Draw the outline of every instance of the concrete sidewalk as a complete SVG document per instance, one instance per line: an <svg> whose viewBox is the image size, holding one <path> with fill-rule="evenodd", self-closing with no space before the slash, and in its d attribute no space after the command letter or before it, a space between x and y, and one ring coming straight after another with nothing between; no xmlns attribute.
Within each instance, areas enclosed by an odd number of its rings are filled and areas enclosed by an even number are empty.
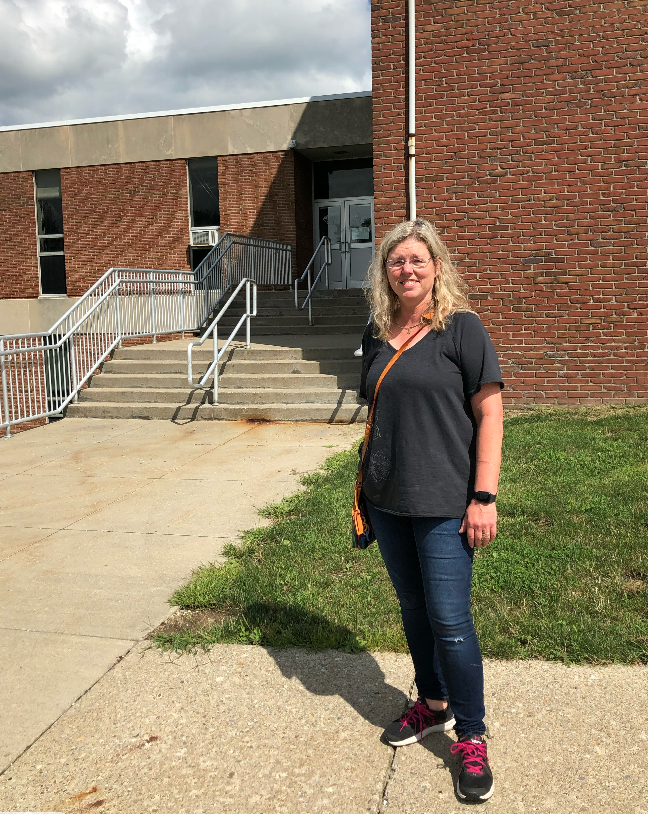
<svg viewBox="0 0 648 814"><path fill-rule="evenodd" d="M413 688L410 658L397 654L318 653L225 645L198 656L171 656L149 648L142 638L168 614L167 597L198 563L217 559L224 543L259 521L256 508L296 489L299 473L314 469L327 455L356 439L358 427L298 424L270 425L206 422L181 427L160 422L68 420L0 442L0 764L0 811L85 812L98 809L109 814L235 814L248 811L427 814L458 814L463 808L453 794L454 765L450 735L432 735L421 744L395 751L378 741L383 726L401 712ZM648 667L565 667L557 664L491 662L486 665L489 747L497 791L487 810L498 812L603 812L648 814L646 755L648 748Z"/></svg>
<svg viewBox="0 0 648 814"><path fill-rule="evenodd" d="M252 424L244 422L198 422L179 425L169 422L67 419L0 441L0 771L16 757L138 641L169 614L168 598L198 564L217 560L224 545L236 539L241 531L261 523L257 509L297 489L301 473L314 469L332 452L346 447L360 434L357 426L315 424Z"/></svg>

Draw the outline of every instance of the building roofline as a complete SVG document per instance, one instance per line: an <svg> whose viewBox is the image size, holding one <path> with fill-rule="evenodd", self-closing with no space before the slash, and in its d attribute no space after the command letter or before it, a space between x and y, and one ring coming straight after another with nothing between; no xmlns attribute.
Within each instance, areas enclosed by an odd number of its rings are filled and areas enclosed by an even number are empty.
<svg viewBox="0 0 648 814"><path fill-rule="evenodd" d="M102 117L16 125L0 126L0 132L47 128L66 126L161 117L174 116L269 107L351 98L366 97L373 95L371 91L360 91L347 93L295 98L282 100L263 101L254 103L236 104L153 112Z"/></svg>

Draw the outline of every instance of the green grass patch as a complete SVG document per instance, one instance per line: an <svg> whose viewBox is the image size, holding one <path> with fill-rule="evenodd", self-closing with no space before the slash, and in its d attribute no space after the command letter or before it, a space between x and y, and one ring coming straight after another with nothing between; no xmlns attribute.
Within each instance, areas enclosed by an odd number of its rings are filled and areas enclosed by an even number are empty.
<svg viewBox="0 0 648 814"><path fill-rule="evenodd" d="M626 409L602 414L553 410L536 411L506 419L503 468L498 500L500 523L498 539L487 550L479 552L475 561L473 599L475 621L485 657L512 659L542 658L570 663L648 663L648 410ZM189 582L172 596L171 603L185 609L214 610L216 622L197 630L188 625L172 632L157 632L152 637L160 647L182 650L226 642L322 649L407 651L397 601L376 545L362 553L351 549L349 512L357 461L356 449L329 457L322 470L304 479L305 489L263 512L273 521L268 527L246 533L240 546L228 546L225 565L200 567Z"/></svg>

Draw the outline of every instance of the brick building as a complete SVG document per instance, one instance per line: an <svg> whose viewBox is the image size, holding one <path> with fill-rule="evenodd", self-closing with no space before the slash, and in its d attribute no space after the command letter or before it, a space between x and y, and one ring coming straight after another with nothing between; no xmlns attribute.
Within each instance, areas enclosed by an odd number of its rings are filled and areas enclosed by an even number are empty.
<svg viewBox="0 0 648 814"><path fill-rule="evenodd" d="M473 305L490 331L503 361L509 403L587 403L645 401L647 394L647 179L645 14L637 1L552 0L522 5L502 0L415 0L416 211L439 226L469 283ZM202 256L198 241L227 230L288 241L293 245L294 272L302 271L318 238L328 233L334 244L330 286L361 286L376 238L408 215L408 0L376 0L372 3L373 93L76 123L0 129L0 333L43 329L111 265L187 268Z"/></svg>
<svg viewBox="0 0 648 814"><path fill-rule="evenodd" d="M111 266L161 269L185 269L197 265L224 231L286 241L292 245L294 273L304 269L329 218L316 215L332 206L370 218L360 245L347 252L354 260L355 285L361 284L373 247L371 223L371 98L369 92L336 96L99 120L0 128L0 334L45 330ZM331 284L346 287L339 221L335 257L341 274Z"/></svg>
<svg viewBox="0 0 648 814"><path fill-rule="evenodd" d="M521 4L507 0L416 0L416 170L417 212L441 228L471 286L471 298L503 357L509 402L588 403L647 399L647 295L648 101L645 88L648 79L645 6L637 2L557 0ZM377 238L408 213L407 3L403 0L372 1L375 213Z"/></svg>

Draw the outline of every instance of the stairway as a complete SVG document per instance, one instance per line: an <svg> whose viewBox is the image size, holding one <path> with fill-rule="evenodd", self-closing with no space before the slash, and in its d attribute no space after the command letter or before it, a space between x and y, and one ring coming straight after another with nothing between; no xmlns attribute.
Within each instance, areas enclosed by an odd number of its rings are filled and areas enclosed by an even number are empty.
<svg viewBox="0 0 648 814"><path fill-rule="evenodd" d="M221 364L218 403L212 404L212 391L192 388L187 381L187 345L195 337L116 350L112 359L104 364L101 374L94 376L90 387L81 392L78 403L69 405L67 415L76 417L165 419L180 421L197 420L286 420L348 423L366 420L366 405L358 396L361 360L353 356L367 319L367 306L361 291L318 291L313 309L315 326L308 326L306 311L296 312L291 292L258 292L258 316L251 320L252 346L247 350L243 341L234 340ZM208 339L201 349L194 349L194 378L198 379L206 370L213 357L212 339ZM226 338L243 310L233 305L221 322L220 337Z"/></svg>

